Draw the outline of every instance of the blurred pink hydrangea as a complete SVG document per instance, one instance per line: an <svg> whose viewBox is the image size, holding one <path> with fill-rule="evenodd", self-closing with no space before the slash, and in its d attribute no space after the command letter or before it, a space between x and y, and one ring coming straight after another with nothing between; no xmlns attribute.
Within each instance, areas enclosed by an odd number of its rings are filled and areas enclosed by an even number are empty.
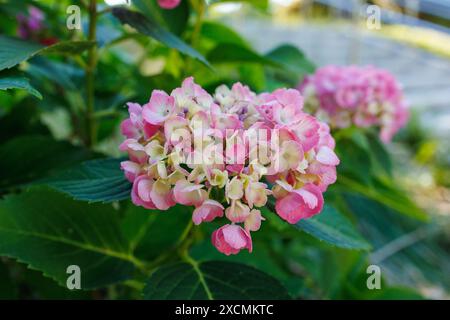
<svg viewBox="0 0 450 320"><path fill-rule="evenodd" d="M305 99L305 109L313 113L320 119L330 124L331 128L344 128L354 125L361 127L377 126L380 130L380 137L385 143L389 142L398 130L406 124L408 117L408 110L400 87L393 75L386 71L370 66L348 66L344 67L331 65L318 69L315 74L306 77L299 87Z"/></svg>
<svg viewBox="0 0 450 320"><path fill-rule="evenodd" d="M182 0L158 0L158 3L161 8L168 9L173 9L179 5L181 1Z"/></svg>
<svg viewBox="0 0 450 320"><path fill-rule="evenodd" d="M154 90L148 102L142 106L136 103L128 103L129 117L121 123L121 130L126 139L119 148L129 154L129 160L122 162L121 166L127 178L133 185L131 197L134 204L150 209L166 210L177 204L195 207L192 218L194 225L224 217L228 222L212 234L212 243L221 252L227 255L237 253L242 249L252 250L251 232L257 231L264 220L258 208L265 206L271 194L276 198L276 213L282 218L292 224L319 213L323 206L323 193L336 179L336 166L340 163L333 150L335 145L328 126L302 111L304 99L296 89L280 89L271 93L255 94L246 86L236 82L231 89L224 85L218 87L212 96L190 78L186 78L180 87L173 90L170 95L163 91Z"/></svg>
<svg viewBox="0 0 450 320"><path fill-rule="evenodd" d="M18 14L16 18L18 23L18 27L17 32L19 37L23 39L36 41L41 43L45 45L51 45L56 43L57 39L53 37L49 37L47 34L47 30L44 23L45 19L45 15L41 10L36 7L32 6L28 6L28 15Z"/></svg>

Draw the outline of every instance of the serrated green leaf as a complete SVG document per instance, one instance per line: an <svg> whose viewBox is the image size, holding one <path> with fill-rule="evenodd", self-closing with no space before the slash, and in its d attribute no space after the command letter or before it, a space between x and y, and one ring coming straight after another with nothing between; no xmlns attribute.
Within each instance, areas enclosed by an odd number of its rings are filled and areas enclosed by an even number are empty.
<svg viewBox="0 0 450 320"><path fill-rule="evenodd" d="M0 36L0 70L12 67L23 61L28 59L37 53L45 47L40 44L15 38L3 36Z"/></svg>
<svg viewBox="0 0 450 320"><path fill-rule="evenodd" d="M0 146L0 166L2 169L0 172L0 190L17 187L38 179L79 162L85 160L94 158L95 154L84 148L74 146L67 142L57 141L50 137L36 135L34 136L25 136L12 139Z"/></svg>
<svg viewBox="0 0 450 320"><path fill-rule="evenodd" d="M178 205L165 211L155 210L151 210L131 204L125 212L125 217L121 223L122 230L125 236L129 241L134 254L141 260L150 261L169 250L175 250L188 225L192 218L192 209L185 206Z"/></svg>
<svg viewBox="0 0 450 320"><path fill-rule="evenodd" d="M223 299L248 300L257 299L288 299L290 298L285 288L274 278L254 268L242 264L220 261L211 261L199 263L193 261L190 263L178 263L171 265L161 267L150 277L144 290L144 299L163 299L167 300L184 299L200 299L204 300Z"/></svg>
<svg viewBox="0 0 450 320"><path fill-rule="evenodd" d="M70 168L51 177L37 182L40 184L45 184L53 188L70 195L75 199L93 202L109 202L127 199L130 197L131 189L131 183L125 177L123 172L120 168L121 159L108 158L110 159L101 159L88 161Z"/></svg>
<svg viewBox="0 0 450 320"><path fill-rule="evenodd" d="M317 238L335 246L348 249L369 250L371 246L359 233L348 219L340 213L333 207L329 205L325 205L321 213L310 218L301 220L294 225L297 228Z"/></svg>
<svg viewBox="0 0 450 320"><path fill-rule="evenodd" d="M78 265L81 270L81 289L92 289L128 279L136 266L141 267L140 263L130 253L128 243L122 235L119 226L118 212L109 205L91 204L75 201L62 194L46 189L39 188L17 195L8 196L0 202L0 255L11 257L27 264L32 268L39 270L65 287L68 276L66 272L69 265Z"/></svg>
<svg viewBox="0 0 450 320"><path fill-rule="evenodd" d="M17 89L22 89L27 91L27 92L40 99L42 99L42 97L41 93L31 86L28 79L23 77L9 77L7 78L1 78L0 81L0 90Z"/></svg>
<svg viewBox="0 0 450 320"><path fill-rule="evenodd" d="M138 12L132 11L122 8L114 8L113 11L114 16L120 20L122 24L126 24L140 32L157 40L169 47L177 50L204 63L205 65L210 66L209 62L197 51L168 30L165 29L149 16L147 17Z"/></svg>
<svg viewBox="0 0 450 320"><path fill-rule="evenodd" d="M32 95L40 99L42 99L42 97L41 93L34 88L30 83L28 79L23 77L8 77L6 78L1 78L0 81L0 90L21 89L25 90Z"/></svg>
<svg viewBox="0 0 450 320"><path fill-rule="evenodd" d="M209 52L207 56L209 61L213 63L254 63L271 66L278 67L282 66L277 62L267 58L261 55L249 48L233 43L220 43Z"/></svg>
<svg viewBox="0 0 450 320"><path fill-rule="evenodd" d="M272 50L264 56L279 63L286 69L294 73L299 77L303 75L313 73L316 68L314 64L309 60L307 58L304 53L294 46L285 44L278 47Z"/></svg>
<svg viewBox="0 0 450 320"><path fill-rule="evenodd" d="M0 35L0 70L8 69L28 59L37 54L46 53L63 53L78 54L91 47L95 44L95 42L89 41L66 41L57 43L46 47L40 44L29 41L25 41L17 38L9 37Z"/></svg>

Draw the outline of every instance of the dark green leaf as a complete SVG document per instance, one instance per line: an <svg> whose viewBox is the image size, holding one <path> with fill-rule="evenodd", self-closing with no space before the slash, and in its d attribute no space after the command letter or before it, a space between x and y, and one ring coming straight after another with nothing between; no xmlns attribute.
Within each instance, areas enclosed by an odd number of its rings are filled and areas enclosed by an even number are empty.
<svg viewBox="0 0 450 320"><path fill-rule="evenodd" d="M125 217L121 225L124 234L129 241L135 256L143 260L150 261L169 250L176 249L180 239L184 233L192 216L192 209L179 205L171 208L166 211L154 210L150 210L131 204L125 213Z"/></svg>
<svg viewBox="0 0 450 320"><path fill-rule="evenodd" d="M425 298L418 292L410 288L402 287L392 287L381 290L381 292L376 292L379 290L375 290L372 295L369 295L368 299L375 300L424 300Z"/></svg>
<svg viewBox="0 0 450 320"><path fill-rule="evenodd" d="M36 104L31 103L28 101L19 107L14 107L9 113L0 118L0 145L11 139L20 135L30 135L34 134L39 135L49 135L50 132L46 126L41 123L40 115L40 111Z"/></svg>
<svg viewBox="0 0 450 320"><path fill-rule="evenodd" d="M249 47L246 41L236 32L227 26L219 23L210 21L207 21L202 24L201 34L203 38L207 38L215 43L225 43L234 44L243 47Z"/></svg>
<svg viewBox="0 0 450 320"><path fill-rule="evenodd" d="M91 47L95 44L95 42L87 41L72 41L60 42L51 46L46 47L40 44L22 40L21 39L4 36L0 36L0 70L13 67L21 62L26 60L37 54L44 53L61 53L78 54Z"/></svg>
<svg viewBox="0 0 450 320"><path fill-rule="evenodd" d="M114 16L120 20L122 24L127 24L141 33L151 37L161 42L171 48L177 49L177 50L202 62L206 65L209 66L208 62L201 54L172 33L162 27L150 17L146 17L140 13L121 8L114 8L113 11Z"/></svg>
<svg viewBox="0 0 450 320"><path fill-rule="evenodd" d="M312 62L306 58L305 54L296 47L292 45L282 45L272 50L266 54L266 57L277 62L282 65L285 69L295 73L298 77L303 76L314 72L316 68Z"/></svg>
<svg viewBox="0 0 450 320"><path fill-rule="evenodd" d="M39 92L34 88L33 88L29 82L29 80L23 77L10 77L6 78L1 78L0 81L0 90L17 89L21 89L25 90L29 93L42 100L42 96L40 92Z"/></svg>
<svg viewBox="0 0 450 320"><path fill-rule="evenodd" d="M8 196L0 202L0 255L11 257L28 264L31 268L39 270L65 287L68 276L66 272L68 266L73 265L79 266L81 270L81 283L82 289L89 289L103 286L127 279L133 270L140 263L129 253L129 245L120 232L118 213L109 205L89 204L72 200L66 196L56 192L44 189L33 189L19 195Z"/></svg>
<svg viewBox="0 0 450 320"><path fill-rule="evenodd" d="M358 193L378 202L396 211L405 215L424 222L428 221L430 218L428 214L414 203L408 196L405 191L395 185L394 181L390 180L385 181L375 178L373 178L371 185L365 185L350 177L343 174L340 174L338 181L338 186L342 186L345 191L350 191Z"/></svg>
<svg viewBox="0 0 450 320"><path fill-rule="evenodd" d="M244 265L235 263L219 261L210 261L201 263L194 262L190 263L179 263L161 267L150 277L144 290L144 299L166 299L170 300L179 299L233 299L238 300L265 299L288 299L290 298L286 290L277 280L254 268Z"/></svg>
<svg viewBox="0 0 450 320"><path fill-rule="evenodd" d="M254 63L279 67L280 64L259 54L252 50L246 47L241 46L233 43L222 43L219 44L209 52L207 56L209 61L213 63Z"/></svg>
<svg viewBox="0 0 450 320"><path fill-rule="evenodd" d="M0 190L19 186L43 177L60 169L68 167L83 160L90 159L94 157L93 153L81 147L76 147L67 142L57 141L49 137L41 136L23 136L8 141L0 146L0 166L2 169L0 175Z"/></svg>
<svg viewBox="0 0 450 320"><path fill-rule="evenodd" d="M110 158L108 159L101 159L88 161L59 173L49 178L38 181L36 182L40 184L45 184L60 191L68 194L75 199L93 202L109 202L127 199L130 197L131 189L131 184L125 177L123 172L120 168L121 159L116 159Z"/></svg>
<svg viewBox="0 0 450 320"><path fill-rule="evenodd" d="M0 300L7 299L12 299L16 298L17 292L12 280L11 274L6 264L2 263L1 259L0 262Z"/></svg>
<svg viewBox="0 0 450 320"><path fill-rule="evenodd" d="M371 175L372 165L370 157L368 155L368 144L365 136L356 130L354 135L353 133L351 137L348 137L337 139L336 146L336 153L340 160L340 165L337 167L338 175L343 174L350 176L355 180L359 181L365 184L369 184L371 180Z"/></svg>
<svg viewBox="0 0 450 320"><path fill-rule="evenodd" d="M392 163L391 158L384 144L382 143L377 134L369 133L367 137L369 145L370 153L374 167L376 171L382 170L386 174L389 176L392 176Z"/></svg>
<svg viewBox="0 0 450 320"><path fill-rule="evenodd" d="M4 36L0 36L0 71L6 68L10 68L27 59L34 55L44 48L44 46L33 42L20 40L20 39L9 37Z"/></svg>
<svg viewBox="0 0 450 320"><path fill-rule="evenodd" d="M28 62L30 62L26 70L28 74L29 74L35 78L35 83L44 83L47 79L62 87L68 90L79 90L80 86L77 86L75 82L76 79L81 79L84 74L83 70L73 66L69 64L51 59L47 59L43 57L35 57Z"/></svg>
<svg viewBox="0 0 450 320"><path fill-rule="evenodd" d="M133 5L137 7L146 17L151 17L160 24L167 28L172 32L178 35L184 32L187 26L189 15L190 9L189 5L189 1L183 1L175 8L169 10L161 8L157 2L157 0L134 0Z"/></svg>
<svg viewBox="0 0 450 320"><path fill-rule="evenodd" d="M96 44L96 42L92 41L63 41L50 46L44 48L42 52L38 52L41 53L56 53L61 54L78 55L87 50Z"/></svg>
<svg viewBox="0 0 450 320"><path fill-rule="evenodd" d="M19 292L18 299L27 299L40 300L44 299L75 300L88 299L92 297L92 293L87 290L68 290L66 286L62 286L49 277L43 275L40 271L31 269L25 264L15 262L11 260L12 271L16 274L14 285L16 288L20 288Z"/></svg>
<svg viewBox="0 0 450 320"><path fill-rule="evenodd" d="M296 227L319 239L335 246L350 249L369 250L371 247L369 243L361 236L349 220L334 208L328 205L325 205L321 213L311 218L301 220L294 225Z"/></svg>
<svg viewBox="0 0 450 320"><path fill-rule="evenodd" d="M445 232L448 228L448 219L441 219L427 224L404 215L400 215L395 211L387 206L357 194L345 193L344 198L346 203L351 212L357 217L361 232L373 243L374 251L371 258L373 262L381 267L383 271L383 276L387 278L391 284L415 287L432 286L444 287L447 292L450 287L450 279L447 275L450 268L450 260L447 237Z"/></svg>

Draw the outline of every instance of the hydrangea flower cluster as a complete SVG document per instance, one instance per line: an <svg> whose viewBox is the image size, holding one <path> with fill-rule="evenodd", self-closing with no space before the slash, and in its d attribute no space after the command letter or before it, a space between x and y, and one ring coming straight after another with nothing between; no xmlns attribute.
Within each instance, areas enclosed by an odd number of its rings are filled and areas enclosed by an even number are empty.
<svg viewBox="0 0 450 320"><path fill-rule="evenodd" d="M313 113L320 119L330 124L332 128L344 128L354 125L361 127L367 127L374 126L379 127L381 140L386 143L390 141L397 131L404 126L408 118L407 107L400 88L393 75L386 71L370 66L361 67L357 66L327 66L317 70L315 74L307 76L299 88L305 99L305 109Z"/></svg>
<svg viewBox="0 0 450 320"><path fill-rule="evenodd" d="M246 86L236 82L231 89L224 85L218 87L212 96L190 78L186 78L180 87L173 90L170 95L163 91L153 90L149 101L142 106L136 103L128 103L129 117L122 122L121 130L126 139L119 148L128 153L130 159L121 163L121 167L129 181L133 184L131 197L134 204L150 209L166 210L176 204L195 207L192 218L195 226L224 216L229 222L212 233L212 243L221 252L227 255L237 253L244 248L252 251L251 232L257 231L264 219L259 209L267 203L269 194L276 198L276 213L282 218L292 224L319 213L323 206L323 193L336 179L336 167L339 161L333 150L335 145L328 126L303 111L303 98L296 89L280 89L273 92L257 95Z"/></svg>
<svg viewBox="0 0 450 320"><path fill-rule="evenodd" d="M50 37L46 34L47 32L44 21L45 21L45 16L43 12L38 8L33 6L28 6L28 15L18 14L16 18L18 23L18 28L17 32L19 37L23 39L30 39L41 43L45 45L51 45L56 43L57 39L53 37Z"/></svg>

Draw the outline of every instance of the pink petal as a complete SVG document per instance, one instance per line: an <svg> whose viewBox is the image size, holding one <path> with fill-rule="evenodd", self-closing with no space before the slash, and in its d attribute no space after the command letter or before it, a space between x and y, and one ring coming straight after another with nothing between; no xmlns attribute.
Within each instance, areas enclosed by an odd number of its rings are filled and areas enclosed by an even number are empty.
<svg viewBox="0 0 450 320"><path fill-rule="evenodd" d="M322 146L316 156L317 161L318 161L323 164L333 166L337 166L340 162L338 157L336 155L333 150L326 146Z"/></svg>

